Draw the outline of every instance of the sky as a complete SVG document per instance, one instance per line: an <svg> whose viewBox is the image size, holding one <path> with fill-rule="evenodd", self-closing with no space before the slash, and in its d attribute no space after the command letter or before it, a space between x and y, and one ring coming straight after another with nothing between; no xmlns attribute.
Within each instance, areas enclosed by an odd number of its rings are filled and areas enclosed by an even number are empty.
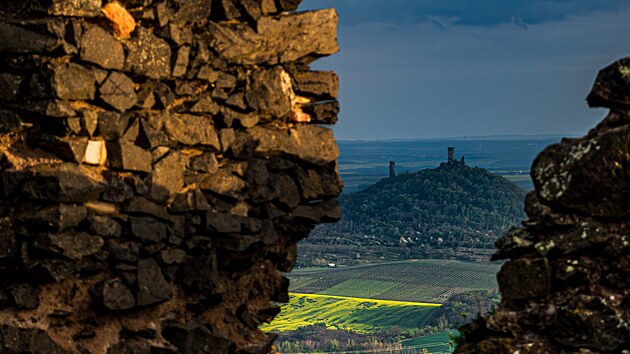
<svg viewBox="0 0 630 354"><path fill-rule="evenodd" d="M339 123L332 129L339 140L369 140L527 134L583 135L606 115L606 109L588 109L585 99L599 70L630 53L630 1L624 0L304 0L299 10L335 7L340 15L339 40L341 51L333 56L320 59L312 64L313 70L335 70L340 77L340 93L341 111Z"/></svg>

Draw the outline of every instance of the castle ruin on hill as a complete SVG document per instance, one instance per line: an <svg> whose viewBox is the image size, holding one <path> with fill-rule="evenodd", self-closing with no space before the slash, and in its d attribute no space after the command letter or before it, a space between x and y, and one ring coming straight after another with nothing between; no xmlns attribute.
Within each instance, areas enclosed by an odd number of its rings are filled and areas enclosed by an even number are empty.
<svg viewBox="0 0 630 354"><path fill-rule="evenodd" d="M465 160L463 154L460 160L455 159L455 147L448 147L447 150L448 155L446 163L441 163L441 166L446 164L449 165L465 165Z"/></svg>
<svg viewBox="0 0 630 354"><path fill-rule="evenodd" d="M389 178L395 178L396 176L395 161L390 161L389 166Z"/></svg>

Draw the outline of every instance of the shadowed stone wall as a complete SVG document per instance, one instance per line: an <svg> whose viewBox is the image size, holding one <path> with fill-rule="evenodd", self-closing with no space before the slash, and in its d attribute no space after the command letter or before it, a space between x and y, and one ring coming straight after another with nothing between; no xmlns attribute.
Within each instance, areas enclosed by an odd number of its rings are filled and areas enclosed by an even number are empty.
<svg viewBox="0 0 630 354"><path fill-rule="evenodd" d="M498 250L493 259L508 259L497 276L503 299L497 313L476 320L463 327L463 344L459 346L457 353L630 353L630 58L625 58L601 70L587 99L590 106L611 108L608 116L585 137L578 139L565 139L560 143L546 148L534 161L531 173L536 189L526 197L525 210L529 217L520 228L509 231L507 235L497 241Z"/></svg>
<svg viewBox="0 0 630 354"><path fill-rule="evenodd" d="M270 301L288 301L288 280L278 272L291 270L296 258L296 242L307 236L314 224L337 220L341 214L334 198L342 191L336 163L338 152L331 130L320 126L337 122L337 76L332 72L310 71L308 64L317 58L337 52L337 14L332 10L295 13L299 0L87 0L32 0L0 2L0 353L267 353L275 338L256 329L261 323L270 321L280 311Z"/></svg>

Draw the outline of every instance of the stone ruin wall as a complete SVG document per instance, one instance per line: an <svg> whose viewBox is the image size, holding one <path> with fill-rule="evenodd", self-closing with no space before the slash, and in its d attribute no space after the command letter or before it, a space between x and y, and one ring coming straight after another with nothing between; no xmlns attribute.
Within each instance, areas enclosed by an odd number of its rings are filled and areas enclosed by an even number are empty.
<svg viewBox="0 0 630 354"><path fill-rule="evenodd" d="M279 273L291 270L296 260L296 242L307 236L314 224L337 220L341 214L334 198L342 191L336 163L338 152L331 130L322 126L336 123L338 79L332 71L310 71L309 62L337 51L337 16L334 10L295 13L300 0L32 0L0 1L0 353L265 353L271 350L274 337L257 329L261 323L270 321L280 311L271 301L288 302L288 280Z"/></svg>
<svg viewBox="0 0 630 354"><path fill-rule="evenodd" d="M492 258L508 260L497 275L503 300L495 313L478 319L461 328L464 337L456 353L630 353L630 58L624 58L601 70L587 99L590 106L610 108L610 112L601 123L584 137L577 139L565 139L560 143L547 147L534 161L531 173L536 189L526 197L525 210L529 217L520 228L512 229L496 243L498 250Z"/></svg>

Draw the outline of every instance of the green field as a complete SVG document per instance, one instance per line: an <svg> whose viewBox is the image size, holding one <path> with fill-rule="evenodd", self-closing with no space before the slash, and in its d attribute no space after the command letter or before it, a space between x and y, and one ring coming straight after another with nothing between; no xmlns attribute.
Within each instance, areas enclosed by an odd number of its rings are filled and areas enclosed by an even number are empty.
<svg viewBox="0 0 630 354"><path fill-rule="evenodd" d="M497 289L496 276L500 265L492 264L471 263L449 260L418 260L416 261L393 262L349 267L331 268L318 268L298 269L287 275L291 281L290 291L298 293L320 294L368 297L374 299L381 299L441 303L447 300L453 294L475 290L492 290Z"/></svg>
<svg viewBox="0 0 630 354"><path fill-rule="evenodd" d="M309 294L291 294L290 303L282 305L282 311L271 324L265 325L262 329L266 331L275 331L280 332L292 330L309 325L322 323L331 329L345 329L359 333L370 333L393 326L399 326L403 329L411 329L423 327L432 311L439 305L435 304L385 300L375 300L362 298Z"/></svg>
<svg viewBox="0 0 630 354"><path fill-rule="evenodd" d="M407 348L413 348L417 350L426 349L432 354L451 353L452 351L452 347L450 335L457 335L458 331L454 331L450 332L444 332L424 337L407 340L400 342Z"/></svg>

